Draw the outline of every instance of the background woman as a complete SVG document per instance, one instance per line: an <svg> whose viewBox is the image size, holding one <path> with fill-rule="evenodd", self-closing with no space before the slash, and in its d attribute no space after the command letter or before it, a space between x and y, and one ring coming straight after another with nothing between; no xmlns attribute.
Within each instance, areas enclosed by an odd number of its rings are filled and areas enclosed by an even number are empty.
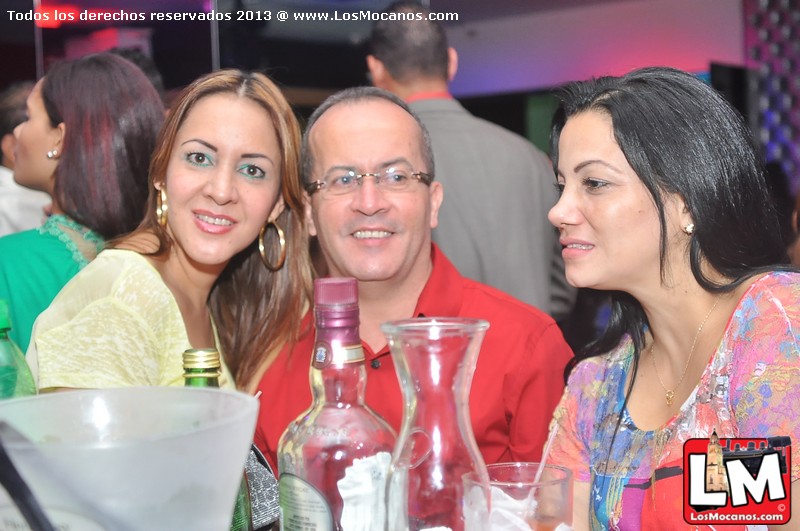
<svg viewBox="0 0 800 531"><path fill-rule="evenodd" d="M548 216L560 232L567 277L572 285L611 291L612 315L605 333L578 360L555 416L557 433L549 461L571 467L575 476L575 529L685 529L682 513L682 445L688 438L737 437L800 436L800 275L776 264L787 260L777 221L749 134L740 117L711 88L690 74L666 68L647 68L616 78L604 78L569 86L554 120L551 148L561 197ZM800 451L792 449L791 481L800 478Z"/></svg>
<svg viewBox="0 0 800 531"><path fill-rule="evenodd" d="M268 349L292 337L310 291L310 270L298 172L299 127L290 107L276 86L262 75L229 70L203 76L184 91L170 113L160 135L150 170L151 188L146 217L136 232L117 241L71 281L36 322L28 358L38 370L39 388L90 388L135 385L183 385L182 352L189 348L218 348L223 354L226 366L221 385L233 386L228 367L241 387L248 387Z"/></svg>
<svg viewBox="0 0 800 531"><path fill-rule="evenodd" d="M27 119L16 128L15 181L24 186L45 192L52 197L52 214L40 228L0 238L0 297L11 301L12 336L23 350L28 346L32 325L39 313L44 310L67 281L96 256L106 240L133 230L141 220L147 196L147 167L163 117L163 107L156 91L139 68L118 56L102 53L55 65L35 86L27 101Z"/></svg>

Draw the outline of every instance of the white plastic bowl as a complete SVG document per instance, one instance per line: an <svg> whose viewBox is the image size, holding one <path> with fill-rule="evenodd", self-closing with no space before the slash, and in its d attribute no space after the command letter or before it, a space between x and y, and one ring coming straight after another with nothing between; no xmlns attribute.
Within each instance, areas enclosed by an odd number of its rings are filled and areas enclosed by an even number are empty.
<svg viewBox="0 0 800 531"><path fill-rule="evenodd" d="M28 398L0 401L0 418L28 438L29 442L5 442L6 450L56 526L70 524L67 528L93 531L97 529L166 530L227 530L253 436L259 402L249 395L226 390L173 387L140 387L136 388L67 391ZM0 519L21 517L0 487Z"/></svg>

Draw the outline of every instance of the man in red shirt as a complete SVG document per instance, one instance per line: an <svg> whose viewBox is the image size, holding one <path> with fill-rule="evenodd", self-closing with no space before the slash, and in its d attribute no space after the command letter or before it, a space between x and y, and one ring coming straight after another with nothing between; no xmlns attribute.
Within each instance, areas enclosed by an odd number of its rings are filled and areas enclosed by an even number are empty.
<svg viewBox="0 0 800 531"><path fill-rule="evenodd" d="M402 100L382 89L364 87L342 91L327 99L311 116L303 141L303 178L310 196L309 232L316 237L330 277L355 277L359 281L360 333L368 365L366 403L399 431L403 411L402 396L385 337L379 327L382 322L421 316L479 317L491 323L481 347L470 393L470 412L474 434L486 463L539 460L550 420L563 389L563 368L572 354L555 322L544 313L486 285L464 278L430 239L443 198L442 185L433 179L434 168L429 139L422 125ZM307 333L296 343L283 348L266 370L259 385L261 406L254 440L274 466L279 438L288 425L311 404L308 374L314 340L311 311L305 317ZM405 175L404 185L387 184L388 175ZM491 216L490 212L475 212L475 216Z"/></svg>

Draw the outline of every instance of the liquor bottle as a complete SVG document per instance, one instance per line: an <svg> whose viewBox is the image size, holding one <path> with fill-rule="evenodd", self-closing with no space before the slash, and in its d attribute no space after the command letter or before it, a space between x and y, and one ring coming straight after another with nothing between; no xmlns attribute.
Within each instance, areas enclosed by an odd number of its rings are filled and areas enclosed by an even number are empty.
<svg viewBox="0 0 800 531"><path fill-rule="evenodd" d="M221 365L219 353L214 349L188 349L183 354L184 378L186 387L209 387L218 388L221 371ZM230 531L252 531L252 510L246 473L242 481L236 500Z"/></svg>
<svg viewBox="0 0 800 531"><path fill-rule="evenodd" d="M7 301L0 299L0 399L35 395L37 391L36 385L29 367L21 350L9 336L9 332L12 328L9 313L9 309Z"/></svg>
<svg viewBox="0 0 800 531"><path fill-rule="evenodd" d="M359 335L359 312L356 280L351 278L316 279L314 301L316 336L310 371L310 382L313 399L311 407L290 424L281 437L278 447L279 497L284 531L316 531L325 530L370 531L384 529L386 514L385 498L386 478L396 437L391 427L365 404L366 375L364 355Z"/></svg>

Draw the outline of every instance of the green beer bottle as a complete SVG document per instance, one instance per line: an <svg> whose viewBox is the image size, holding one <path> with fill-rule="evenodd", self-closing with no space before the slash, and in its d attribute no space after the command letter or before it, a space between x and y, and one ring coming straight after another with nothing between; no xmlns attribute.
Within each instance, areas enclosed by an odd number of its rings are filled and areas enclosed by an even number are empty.
<svg viewBox="0 0 800 531"><path fill-rule="evenodd" d="M9 309L7 301L0 299L0 399L36 395L37 389L32 374L23 354L18 346L9 336L9 332L12 328L9 313Z"/></svg>
<svg viewBox="0 0 800 531"><path fill-rule="evenodd" d="M184 378L186 387L207 387L218 388L221 371L221 365L219 353L214 349L188 349L183 354ZM237 497L230 529L232 531L252 531L251 503L246 473L243 477Z"/></svg>

